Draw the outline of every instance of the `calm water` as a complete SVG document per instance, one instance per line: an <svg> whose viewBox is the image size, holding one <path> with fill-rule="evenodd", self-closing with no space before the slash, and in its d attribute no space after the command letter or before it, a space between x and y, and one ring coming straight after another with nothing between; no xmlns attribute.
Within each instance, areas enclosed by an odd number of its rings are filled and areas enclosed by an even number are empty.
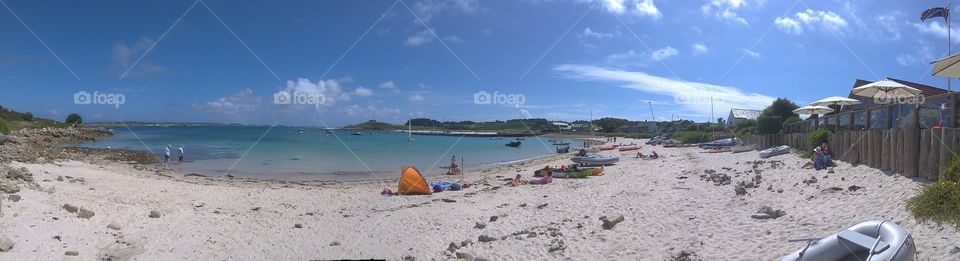
<svg viewBox="0 0 960 261"><path fill-rule="evenodd" d="M555 154L555 148L546 138L526 137L521 148L507 147L503 145L514 139L505 137L499 140L482 137L465 137L414 135L415 142L408 142L407 133L362 131L363 135L350 135L356 131L337 131L333 134L327 134L321 129L307 129L305 134L298 134L298 128L288 127L254 127L219 126L215 127L147 127L115 128L115 136L92 142L80 144L80 146L102 148L107 147L146 151L162 156L164 144L173 144L171 160L176 161L178 144L184 147L187 172L218 176L226 174L228 170L236 176L266 179L297 180L359 180L398 177L402 165L413 165L430 176L446 173L445 167L449 166L451 155L456 155L458 165L462 156L467 169ZM576 147L582 145L577 140L564 140Z"/></svg>

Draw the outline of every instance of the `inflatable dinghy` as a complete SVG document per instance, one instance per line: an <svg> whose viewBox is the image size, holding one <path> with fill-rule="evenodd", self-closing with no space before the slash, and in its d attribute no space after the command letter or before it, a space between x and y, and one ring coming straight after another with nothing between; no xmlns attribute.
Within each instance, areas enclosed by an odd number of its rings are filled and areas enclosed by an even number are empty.
<svg viewBox="0 0 960 261"><path fill-rule="evenodd" d="M912 238L907 232L892 221L873 220L860 223L827 237L818 239L814 238L793 239L789 242L807 242L807 246L780 259L782 261L822 260L827 261L835 260L839 261L854 260L879 261L904 261L913 260L916 253L916 247Z"/></svg>
<svg viewBox="0 0 960 261"><path fill-rule="evenodd" d="M773 147L760 151L760 153L759 154L761 158L768 158L770 157L784 154L789 153L790 149L790 147L786 145L780 145L782 146Z"/></svg>
<svg viewBox="0 0 960 261"><path fill-rule="evenodd" d="M705 149L709 149L723 147L732 147L738 145L742 143L738 138L730 138L728 139L723 139L710 142L704 143L699 144L699 147Z"/></svg>
<svg viewBox="0 0 960 261"><path fill-rule="evenodd" d="M619 156L608 156L592 155L587 156L575 156L570 159L575 163L583 165L589 165L594 166L616 164L619 160Z"/></svg>

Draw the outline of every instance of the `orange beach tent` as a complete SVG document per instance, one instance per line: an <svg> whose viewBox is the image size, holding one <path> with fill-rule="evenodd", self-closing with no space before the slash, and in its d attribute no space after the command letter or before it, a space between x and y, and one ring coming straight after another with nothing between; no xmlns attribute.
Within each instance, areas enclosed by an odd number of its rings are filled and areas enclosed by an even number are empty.
<svg viewBox="0 0 960 261"><path fill-rule="evenodd" d="M429 195L432 193L430 187L421 174L415 167L411 166L410 167L404 166L402 168L402 176L401 176L396 194L401 195Z"/></svg>

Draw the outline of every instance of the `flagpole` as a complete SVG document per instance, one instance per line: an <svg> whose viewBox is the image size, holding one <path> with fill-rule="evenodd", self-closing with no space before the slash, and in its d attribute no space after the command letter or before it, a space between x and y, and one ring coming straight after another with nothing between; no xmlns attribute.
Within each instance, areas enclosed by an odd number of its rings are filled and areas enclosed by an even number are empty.
<svg viewBox="0 0 960 261"><path fill-rule="evenodd" d="M948 29L948 57L952 55L952 45L951 34L950 9L950 2L948 2L946 8L946 21ZM948 80L948 93L952 92L952 86L951 88L952 78L950 77L946 77Z"/></svg>

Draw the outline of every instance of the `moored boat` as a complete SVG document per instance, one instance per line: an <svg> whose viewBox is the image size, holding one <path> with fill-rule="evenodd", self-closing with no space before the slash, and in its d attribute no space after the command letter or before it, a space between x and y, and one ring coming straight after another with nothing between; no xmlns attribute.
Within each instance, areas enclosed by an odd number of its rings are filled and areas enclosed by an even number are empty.
<svg viewBox="0 0 960 261"><path fill-rule="evenodd" d="M783 145L779 146L773 147L760 151L759 156L762 158L768 158L774 156L785 154L789 153L790 149L791 148L787 145Z"/></svg>
<svg viewBox="0 0 960 261"><path fill-rule="evenodd" d="M505 146L512 147L518 147L522 144L521 143L520 141L512 141L506 144L505 145Z"/></svg>
<svg viewBox="0 0 960 261"><path fill-rule="evenodd" d="M730 139L726 139L716 140L711 142L703 143L699 144L699 147L704 149L708 149L720 147L730 147L738 145L742 143L738 138L728 138Z"/></svg>

